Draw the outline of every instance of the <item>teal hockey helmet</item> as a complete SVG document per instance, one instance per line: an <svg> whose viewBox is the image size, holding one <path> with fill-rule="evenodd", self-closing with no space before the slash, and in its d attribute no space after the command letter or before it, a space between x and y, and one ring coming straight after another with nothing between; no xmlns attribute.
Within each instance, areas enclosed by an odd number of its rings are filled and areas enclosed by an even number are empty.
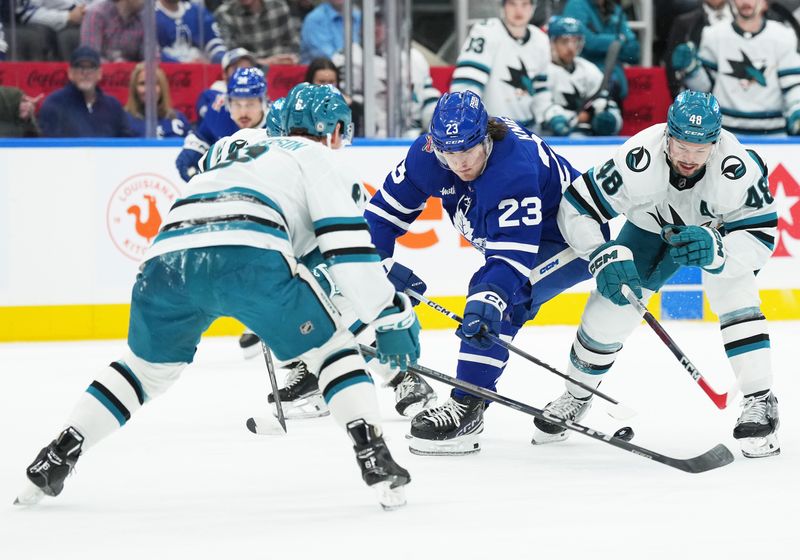
<svg viewBox="0 0 800 560"><path fill-rule="evenodd" d="M585 34L583 24L578 20L572 17L556 16L552 16L548 23L548 35L551 40L564 36L571 36L584 37Z"/></svg>
<svg viewBox="0 0 800 560"><path fill-rule="evenodd" d="M687 90L678 95L668 110L667 123L667 132L670 137L683 141L701 144L713 143L717 141L720 135L722 119L719 103L713 95L709 93Z"/></svg>
<svg viewBox="0 0 800 560"><path fill-rule="evenodd" d="M343 139L348 143L352 140L353 128L351 110L340 91L332 85L314 85L304 82L294 87L287 96L283 111L283 134L299 134L318 137L323 137L334 134L337 124L341 124L341 131Z"/></svg>
<svg viewBox="0 0 800 560"><path fill-rule="evenodd" d="M269 136L273 137L282 136L283 132L282 124L283 118L283 110L286 98L282 97L273 102L267 114L266 123L266 128Z"/></svg>

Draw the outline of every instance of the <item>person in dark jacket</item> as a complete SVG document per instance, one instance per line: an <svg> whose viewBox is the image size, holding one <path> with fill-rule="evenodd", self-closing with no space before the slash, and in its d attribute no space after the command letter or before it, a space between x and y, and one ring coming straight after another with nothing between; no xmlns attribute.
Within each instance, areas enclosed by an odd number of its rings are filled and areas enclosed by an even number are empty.
<svg viewBox="0 0 800 560"><path fill-rule="evenodd" d="M0 86L0 137L35 137L39 135L35 117L35 106L42 96L30 97L17 87Z"/></svg>
<svg viewBox="0 0 800 560"><path fill-rule="evenodd" d="M120 103L113 97L104 93L98 86L102 76L99 53L90 47L81 46L72 53L68 73L69 84L49 95L42 105L39 115L39 124L43 136L50 137L124 137L131 136L127 123L126 115Z"/></svg>

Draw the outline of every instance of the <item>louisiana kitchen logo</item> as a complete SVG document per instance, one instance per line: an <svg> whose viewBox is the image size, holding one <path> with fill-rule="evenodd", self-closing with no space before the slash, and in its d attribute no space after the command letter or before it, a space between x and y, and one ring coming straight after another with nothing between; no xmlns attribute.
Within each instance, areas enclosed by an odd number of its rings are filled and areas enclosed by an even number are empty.
<svg viewBox="0 0 800 560"><path fill-rule="evenodd" d="M142 173L129 177L119 184L112 194L108 204L106 218L109 235L115 247L125 256L138 262L142 260L146 250L158 232L165 216L173 204L181 195L177 187L169 180L159 175L151 173Z"/></svg>

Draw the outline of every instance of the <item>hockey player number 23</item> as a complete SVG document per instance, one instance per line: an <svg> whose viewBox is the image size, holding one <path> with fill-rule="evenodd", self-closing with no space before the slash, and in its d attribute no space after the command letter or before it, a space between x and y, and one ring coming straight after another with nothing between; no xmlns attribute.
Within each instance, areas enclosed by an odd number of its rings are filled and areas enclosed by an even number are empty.
<svg viewBox="0 0 800 560"><path fill-rule="evenodd" d="M537 197L527 197L518 202L516 199L505 199L499 202L498 209L503 212L499 218L499 227L515 227L520 225L520 219L511 218L521 206L525 209L526 215L521 217L521 223L525 225L536 225L542 222L541 205L541 200Z"/></svg>

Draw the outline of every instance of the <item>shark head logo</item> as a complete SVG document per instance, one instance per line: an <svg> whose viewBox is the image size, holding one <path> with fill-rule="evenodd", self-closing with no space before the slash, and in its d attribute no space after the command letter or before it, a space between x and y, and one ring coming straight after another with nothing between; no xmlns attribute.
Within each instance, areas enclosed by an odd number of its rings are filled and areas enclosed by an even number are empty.
<svg viewBox="0 0 800 560"><path fill-rule="evenodd" d="M651 157L648 150L641 146L630 150L626 156L626 164L629 169L634 172L643 172L648 168L651 162Z"/></svg>
<svg viewBox="0 0 800 560"><path fill-rule="evenodd" d="M721 165L721 171L723 176L731 180L736 180L742 178L746 173L746 169L745 165L741 159L735 156L728 156L723 161Z"/></svg>

